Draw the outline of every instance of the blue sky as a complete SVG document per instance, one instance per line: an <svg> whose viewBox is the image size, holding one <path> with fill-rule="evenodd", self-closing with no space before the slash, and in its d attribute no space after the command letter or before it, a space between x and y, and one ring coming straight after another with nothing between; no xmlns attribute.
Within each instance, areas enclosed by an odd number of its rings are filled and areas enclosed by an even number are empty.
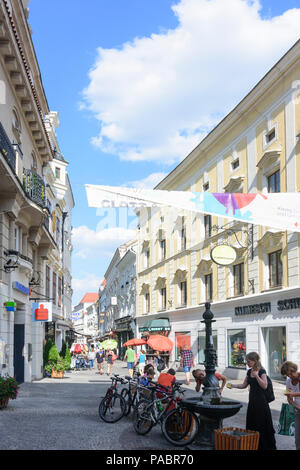
<svg viewBox="0 0 300 470"><path fill-rule="evenodd" d="M287 0L283 1L265 0L259 1L231 0L85 0L50 0L31 0L29 4L29 22L33 31L33 40L50 109L59 112L60 126L57 131L61 150L69 164L68 170L76 203L73 213L73 304L78 303L85 292L97 290L117 246L134 235L135 221L133 213L101 213L87 206L84 183L97 184L153 187L183 159L202 139L245 95L297 40L300 21L300 1Z"/></svg>

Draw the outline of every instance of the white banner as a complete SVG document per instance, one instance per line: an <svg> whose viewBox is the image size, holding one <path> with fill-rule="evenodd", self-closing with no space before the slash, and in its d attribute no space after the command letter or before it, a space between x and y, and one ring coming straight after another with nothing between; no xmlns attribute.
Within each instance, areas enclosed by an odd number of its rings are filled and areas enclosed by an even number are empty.
<svg viewBox="0 0 300 470"><path fill-rule="evenodd" d="M220 193L198 192L137 189L132 188L89 185L85 185L89 207L102 208L129 207L136 207L171 206L180 209L209 214L247 223L260 225L290 231L300 231L300 193Z"/></svg>

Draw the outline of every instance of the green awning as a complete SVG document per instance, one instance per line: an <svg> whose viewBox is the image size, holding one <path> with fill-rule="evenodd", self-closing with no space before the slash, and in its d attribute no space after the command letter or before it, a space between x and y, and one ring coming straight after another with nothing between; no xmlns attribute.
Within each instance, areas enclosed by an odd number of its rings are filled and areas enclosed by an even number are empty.
<svg viewBox="0 0 300 470"><path fill-rule="evenodd" d="M139 328L139 331L147 331L151 332L158 331L169 331L171 330L170 323L168 318L156 318L152 320L147 322L143 325L143 326Z"/></svg>

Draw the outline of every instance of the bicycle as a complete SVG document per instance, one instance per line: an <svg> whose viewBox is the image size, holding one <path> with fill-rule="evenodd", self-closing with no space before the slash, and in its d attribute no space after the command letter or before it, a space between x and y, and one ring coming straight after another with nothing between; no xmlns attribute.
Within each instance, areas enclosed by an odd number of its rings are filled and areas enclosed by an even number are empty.
<svg viewBox="0 0 300 470"><path fill-rule="evenodd" d="M125 378L128 382L128 388L123 388L122 392L121 390L121 395L124 399L126 404L126 410L124 414L124 416L128 416L131 412L131 408L135 406L135 404L139 401L140 397L140 391L139 387L140 377L139 375L135 375L133 378L128 376L125 376Z"/></svg>
<svg viewBox="0 0 300 470"><path fill-rule="evenodd" d="M112 384L108 389L105 396L101 401L99 405L99 415L102 420L108 423L113 423L119 421L123 417L126 410L126 404L124 399L117 391L117 383L125 384L127 383L124 379L120 378L118 374L114 374L111 378Z"/></svg>
<svg viewBox="0 0 300 470"><path fill-rule="evenodd" d="M184 446L191 443L194 439L198 431L199 424L196 415L191 411L187 409L181 404L182 398L175 395L178 391L181 395L185 391L176 383L171 392L165 387L158 385L152 387L150 400L141 400L136 406L134 416L134 428L137 433L143 435L147 434L159 421L161 425L162 432L167 441L177 446ZM161 397L154 398L158 391Z"/></svg>

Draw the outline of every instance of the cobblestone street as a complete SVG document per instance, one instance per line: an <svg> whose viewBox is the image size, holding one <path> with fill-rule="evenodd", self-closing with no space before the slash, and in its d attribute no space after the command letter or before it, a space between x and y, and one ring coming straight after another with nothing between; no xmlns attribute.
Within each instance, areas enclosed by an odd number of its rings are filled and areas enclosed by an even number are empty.
<svg viewBox="0 0 300 470"><path fill-rule="evenodd" d="M131 416L122 418L118 423L108 424L101 421L98 415L98 408L100 397L104 395L110 381L107 375L101 376L94 370L67 372L64 379L44 379L38 382L22 384L17 400L9 402L8 408L0 411L0 450L158 450L176 450L163 437L159 426L154 427L148 435L140 436L135 433L132 424ZM223 422L224 428L233 425L245 428L245 419L248 395L247 391L225 389L224 396L242 401L243 406L239 413ZM274 426L277 427L282 400L286 400L281 392L285 389L284 384L274 383L274 389L277 399L271 404ZM294 438L276 435L277 446L279 450L294 449ZM117 361L114 373L118 373L122 376L128 375L125 363ZM193 381L189 387L185 386L186 390L185 397L196 395ZM181 371L176 374L178 382L184 382L184 375Z"/></svg>

